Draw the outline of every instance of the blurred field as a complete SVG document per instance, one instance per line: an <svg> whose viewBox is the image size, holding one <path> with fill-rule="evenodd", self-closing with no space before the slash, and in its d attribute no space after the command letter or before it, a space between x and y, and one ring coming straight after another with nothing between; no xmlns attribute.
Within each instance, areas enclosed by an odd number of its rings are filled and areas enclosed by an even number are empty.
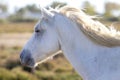
<svg viewBox="0 0 120 80"><path fill-rule="evenodd" d="M50 60L44 63L39 65L36 69L35 73L34 74L30 73L32 72L31 69L27 68L28 67L23 67L20 63L19 58L19 54L24 44L25 44L32 34L34 25L35 25L35 22L30 22L32 23L6 23L0 24L0 80L82 80L74 70L68 61L64 58L63 54L58 54L60 55L55 56L53 60ZM114 23L115 28L119 30L120 30L120 26L119 21L118 23ZM109 26L113 23L109 22L103 22L108 26Z"/></svg>
<svg viewBox="0 0 120 80"><path fill-rule="evenodd" d="M20 46L21 47L25 44L32 34L30 33L4 33L0 34L0 46L5 46L9 47Z"/></svg>
<svg viewBox="0 0 120 80"><path fill-rule="evenodd" d="M58 54L60 55L55 56L53 60L50 60L44 63L39 65L36 69L35 73L33 74L31 73L31 69L27 68L28 67L23 67L20 63L19 58L19 54L23 46L30 37L33 31L33 28L35 24L34 22L32 23L6 23L0 24L0 80L81 80L81 79L78 75L74 70L72 67L64 57L63 54Z"/></svg>
<svg viewBox="0 0 120 80"><path fill-rule="evenodd" d="M33 32L33 29L36 23L34 22L24 23L26 22L23 22L19 23L1 23L0 26L0 33L16 33L29 32Z"/></svg>

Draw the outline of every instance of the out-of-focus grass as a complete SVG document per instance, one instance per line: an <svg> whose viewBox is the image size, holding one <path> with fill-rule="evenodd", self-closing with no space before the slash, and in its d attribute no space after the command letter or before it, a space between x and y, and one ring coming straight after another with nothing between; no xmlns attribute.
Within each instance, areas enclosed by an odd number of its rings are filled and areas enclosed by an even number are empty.
<svg viewBox="0 0 120 80"><path fill-rule="evenodd" d="M0 80L81 80L80 76L74 71L72 67L64 57L63 54L58 54L60 55L55 56L53 60L50 60L39 65L36 69L35 74L32 74L28 69L23 67L20 63L19 58L19 54L21 50L21 47L17 46L13 47L6 47L4 46L0 48Z"/></svg>
<svg viewBox="0 0 120 80"><path fill-rule="evenodd" d="M15 80L16 77L15 74L12 73L8 70L4 68L0 68L0 80Z"/></svg>
<svg viewBox="0 0 120 80"><path fill-rule="evenodd" d="M49 72L51 71L47 72L44 72L36 71L36 73L35 73L38 78L38 79L47 80L83 80L77 75L79 74L68 72L69 73L63 72L65 73L61 73Z"/></svg>
<svg viewBox="0 0 120 80"><path fill-rule="evenodd" d="M11 67L16 65L14 64L18 64L19 58L19 53L21 48L17 46L13 47L8 47L2 46L4 47L0 47L0 66L6 67L6 68L11 66Z"/></svg>
<svg viewBox="0 0 120 80"><path fill-rule="evenodd" d="M37 22L29 22L27 23L24 22L20 23L4 23L0 24L0 33L14 33L17 32L15 33L26 32L33 32L33 29L36 23Z"/></svg>

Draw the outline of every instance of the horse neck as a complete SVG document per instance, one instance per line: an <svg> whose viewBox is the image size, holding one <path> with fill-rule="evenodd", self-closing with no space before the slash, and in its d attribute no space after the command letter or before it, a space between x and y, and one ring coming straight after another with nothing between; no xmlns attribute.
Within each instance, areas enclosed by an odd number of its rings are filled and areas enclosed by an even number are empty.
<svg viewBox="0 0 120 80"><path fill-rule="evenodd" d="M62 21L55 20L57 21L56 24L58 24L57 29L58 34L59 38L59 41L61 45L62 50L64 51L69 50L69 51L73 51L79 48L79 49L84 50L86 48L91 49L91 47L92 45L94 49L94 43L89 40L83 33L84 32L80 31L79 26L78 28L77 24L65 17L64 18L60 18L58 19Z"/></svg>
<svg viewBox="0 0 120 80"><path fill-rule="evenodd" d="M59 21L56 20L56 24L58 24L56 29L57 29L58 34L59 38L60 46L61 44L61 49L63 52L65 56L75 69L83 78L84 80L88 80L88 76L89 77L94 74L88 74L92 69L93 68L89 68L87 67L89 63L88 64L88 60L90 60L90 58L95 57L99 51L102 51L100 50L104 48L103 47L96 44L95 44L88 39L79 28L81 26L77 26L77 24L76 24L70 20L66 18L64 19L59 18ZM90 80L92 80L91 78Z"/></svg>
<svg viewBox="0 0 120 80"><path fill-rule="evenodd" d="M97 52L98 48L99 47L95 47L97 46L89 40L88 39L79 28L75 23L66 18L62 19L62 18L58 20L62 20L55 23L60 25L57 26L58 37L59 35L59 40L61 47L62 50L65 56L78 72L80 75L85 76L88 74L84 73L85 71L84 69L80 69L79 67L83 68L85 67L81 65L85 64L86 66L86 63L84 63L84 60L87 61L84 59L90 59L86 57L94 56L92 55L95 54L95 49ZM83 62L79 62L82 61L83 61ZM82 70L84 71L81 71ZM79 73L80 72L82 73Z"/></svg>

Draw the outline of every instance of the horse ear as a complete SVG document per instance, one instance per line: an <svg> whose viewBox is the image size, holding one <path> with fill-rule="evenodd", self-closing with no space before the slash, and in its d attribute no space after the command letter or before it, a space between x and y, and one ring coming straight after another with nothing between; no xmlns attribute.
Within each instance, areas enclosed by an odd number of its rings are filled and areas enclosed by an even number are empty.
<svg viewBox="0 0 120 80"><path fill-rule="evenodd" d="M46 19L50 19L55 15L53 13L48 10L44 8L41 8L41 12L42 16L46 18Z"/></svg>

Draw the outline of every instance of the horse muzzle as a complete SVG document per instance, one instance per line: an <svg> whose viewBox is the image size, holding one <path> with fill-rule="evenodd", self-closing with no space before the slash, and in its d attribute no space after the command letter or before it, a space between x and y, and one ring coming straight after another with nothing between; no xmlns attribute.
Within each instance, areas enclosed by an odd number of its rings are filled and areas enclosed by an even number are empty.
<svg viewBox="0 0 120 80"><path fill-rule="evenodd" d="M31 55L30 51L28 50L23 50L20 55L20 60L22 65L33 68L35 66L35 62Z"/></svg>

